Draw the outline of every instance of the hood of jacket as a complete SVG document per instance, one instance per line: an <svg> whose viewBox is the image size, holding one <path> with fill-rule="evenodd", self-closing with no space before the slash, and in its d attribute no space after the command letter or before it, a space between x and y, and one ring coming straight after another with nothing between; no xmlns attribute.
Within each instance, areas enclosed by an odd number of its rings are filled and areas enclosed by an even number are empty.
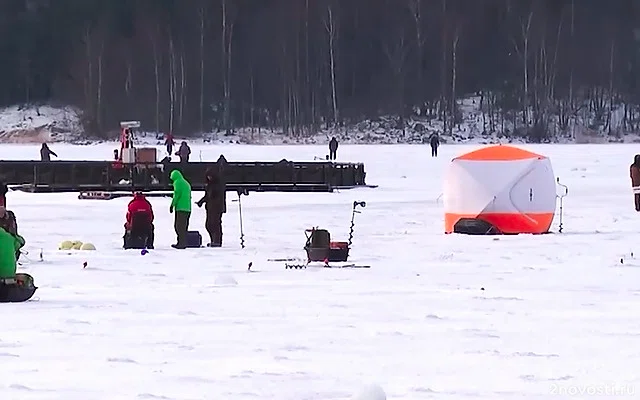
<svg viewBox="0 0 640 400"><path fill-rule="evenodd" d="M640 167L640 154L636 154L638 155L635 155L634 159L634 163L632 163L636 166Z"/></svg>
<svg viewBox="0 0 640 400"><path fill-rule="evenodd" d="M174 182L178 180L184 180L184 176L182 174L179 170L173 170L170 174L170 178L172 182Z"/></svg>

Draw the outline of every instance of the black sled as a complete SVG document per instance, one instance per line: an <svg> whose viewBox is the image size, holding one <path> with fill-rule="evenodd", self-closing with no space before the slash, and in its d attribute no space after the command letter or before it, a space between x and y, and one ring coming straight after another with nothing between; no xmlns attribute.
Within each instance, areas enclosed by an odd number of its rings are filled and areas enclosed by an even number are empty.
<svg viewBox="0 0 640 400"><path fill-rule="evenodd" d="M24 273L17 273L15 277L16 278L0 279L0 303L24 302L30 300L38 288L35 286L33 278L31 275Z"/></svg>
<svg viewBox="0 0 640 400"><path fill-rule="evenodd" d="M348 260L350 248L352 244L354 229L354 222L355 214L360 212L356 207L365 207L367 203L363 202L354 201L353 205L351 221L350 232L348 241L331 241L331 237L329 231L325 229L312 228L305 231L307 238L306 244L304 248L307 254L308 263L313 262L323 262L326 264L332 262L345 262Z"/></svg>

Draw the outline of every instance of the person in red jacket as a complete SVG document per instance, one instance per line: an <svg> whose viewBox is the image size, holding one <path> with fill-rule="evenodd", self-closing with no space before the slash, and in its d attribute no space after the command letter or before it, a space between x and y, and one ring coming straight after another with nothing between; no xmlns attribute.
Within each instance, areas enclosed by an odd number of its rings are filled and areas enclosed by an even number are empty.
<svg viewBox="0 0 640 400"><path fill-rule="evenodd" d="M168 155L171 156L173 147L175 144L174 138L171 132L170 132L166 134L165 139L165 144Z"/></svg>
<svg viewBox="0 0 640 400"><path fill-rule="evenodd" d="M141 249L145 248L149 249L153 249L154 245L154 225L153 227L154 215L152 205L141 192L136 192L133 199L129 202L126 216L124 242L124 248L128 249L132 248Z"/></svg>

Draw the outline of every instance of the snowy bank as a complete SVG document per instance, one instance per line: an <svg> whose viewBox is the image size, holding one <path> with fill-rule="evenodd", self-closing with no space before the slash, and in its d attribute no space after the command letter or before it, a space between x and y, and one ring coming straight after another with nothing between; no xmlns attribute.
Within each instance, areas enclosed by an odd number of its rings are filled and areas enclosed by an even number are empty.
<svg viewBox="0 0 640 400"><path fill-rule="evenodd" d="M336 129L322 129L314 134L308 134L296 136L282 134L282 129L260 128L237 128L232 133L220 132L206 133L196 137L176 137L177 141L185 140L191 143L247 144L266 145L326 144L334 135L342 144L425 144L433 133L440 133L442 142L452 144L526 143L525 139L517 134L509 135L500 132L487 134L487 113L482 110L480 97L472 96L458 101L460 120L454 127L451 133L442 134L444 127L443 122L432 116L424 115L417 109L401 128L396 118L383 116ZM55 107L50 105L34 106L12 106L0 110L0 143L25 143L62 142L85 144L108 141L86 138L81 122L81 111L73 107ZM570 135L559 135L553 142L560 143L588 143L599 144L611 142L620 143L639 143L640 138L637 134L611 135L580 125L575 125ZM149 145L163 145L163 133L153 132L142 132L137 135L138 142ZM499 130L511 133L512 127L503 117ZM114 133L119 130L119 121L113 121Z"/></svg>
<svg viewBox="0 0 640 400"><path fill-rule="evenodd" d="M72 107L55 107L47 105L41 106L12 106L0 110L0 143L30 143L72 141L79 139L84 134L80 121L80 111Z"/></svg>

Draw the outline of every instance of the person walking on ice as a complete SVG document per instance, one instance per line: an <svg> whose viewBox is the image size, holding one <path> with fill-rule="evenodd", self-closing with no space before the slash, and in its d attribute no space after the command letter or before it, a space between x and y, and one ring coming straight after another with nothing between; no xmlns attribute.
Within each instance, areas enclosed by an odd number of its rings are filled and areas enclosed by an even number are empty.
<svg viewBox="0 0 640 400"><path fill-rule="evenodd" d="M46 162L50 162L51 160L51 155L58 157L58 155L50 149L46 143L42 143L41 150L40 148L41 161Z"/></svg>

